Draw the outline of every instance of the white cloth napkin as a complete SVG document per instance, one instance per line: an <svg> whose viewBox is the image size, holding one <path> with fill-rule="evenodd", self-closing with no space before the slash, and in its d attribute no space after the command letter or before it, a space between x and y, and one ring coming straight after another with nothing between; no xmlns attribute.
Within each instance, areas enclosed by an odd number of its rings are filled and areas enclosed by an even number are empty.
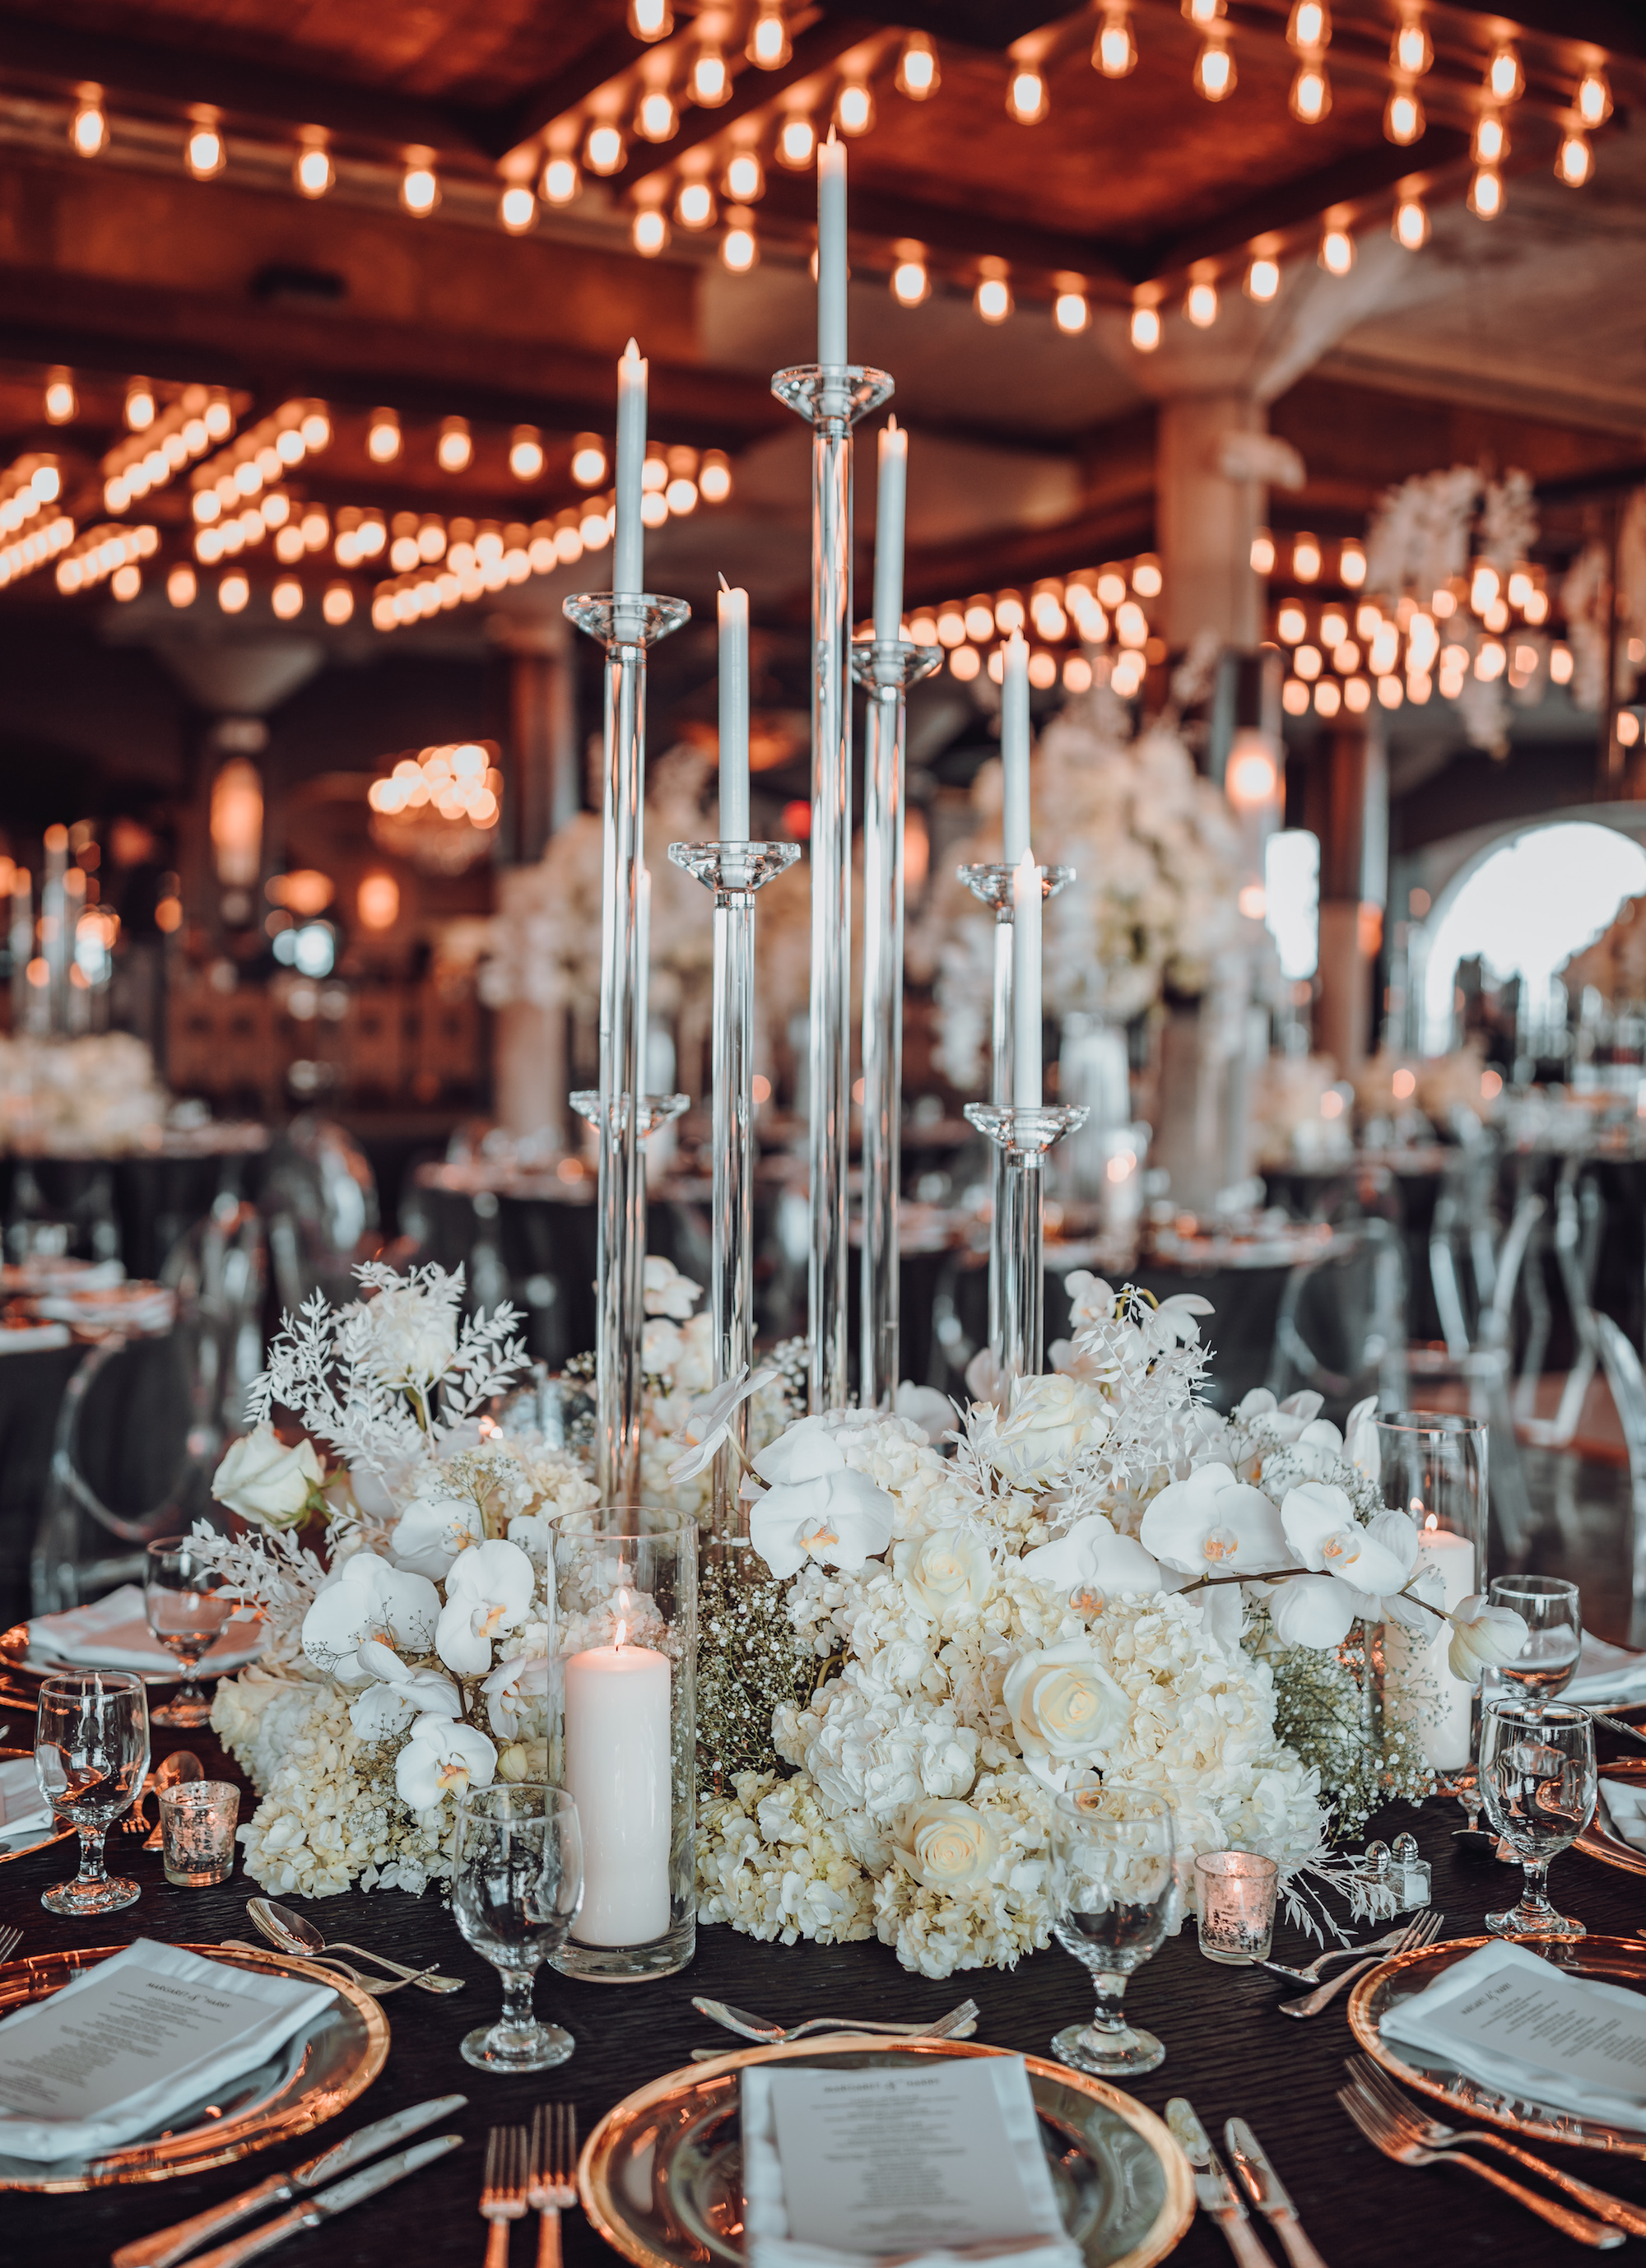
<svg viewBox="0 0 1646 2268"><path fill-rule="evenodd" d="M0 1325L0 1355L29 1351L42 1351L68 1346L72 1334L66 1323L44 1322L32 1325Z"/></svg>
<svg viewBox="0 0 1646 2268"><path fill-rule="evenodd" d="M150 1282L134 1281L109 1286L56 1290L35 1299L33 1304L37 1315L63 1323L129 1329L148 1333L168 1329L174 1317L175 1294L167 1287Z"/></svg>
<svg viewBox="0 0 1646 2268"><path fill-rule="evenodd" d="M1502 2095L1635 2131L1646 2131L1646 1998L1628 1988L1571 1974L1517 1944L1497 1942L1450 1965L1429 1988L1385 2012L1379 2026L1384 2038L1440 2059Z"/></svg>
<svg viewBox="0 0 1646 2268"><path fill-rule="evenodd" d="M331 1988L210 1961L185 1950L142 1938L108 1960L88 1968L55 1995L26 2005L0 2023L0 2154L33 2161L96 2158L163 2125L169 2117L267 2061L284 2042L315 2019L336 1996ZM84 2021L63 2030L77 1999L84 2002Z"/></svg>
<svg viewBox="0 0 1646 2268"><path fill-rule="evenodd" d="M34 1620L29 1624L31 1653L59 1659L66 1664L181 1675L175 1660L153 1637L147 1624L143 1588L131 1583L88 1605ZM238 1668L255 1659L262 1648L262 1624L232 1622L203 1658L200 1669L208 1674Z"/></svg>
<svg viewBox="0 0 1646 2268"><path fill-rule="evenodd" d="M54 1815L49 1804L41 1793L33 1756L0 1759L0 1843L9 1853L27 1844L31 1831L41 1840L51 1831Z"/></svg>
<svg viewBox="0 0 1646 2268"><path fill-rule="evenodd" d="M1646 1653L1609 1644L1584 1631L1576 1676L1560 1697L1561 1700L1599 1707L1614 1706L1646 1699Z"/></svg>
<svg viewBox="0 0 1646 2268"><path fill-rule="evenodd" d="M1602 1778L1601 1791L1605 1809L1618 1836L1636 1849L1646 1852L1646 1785L1637 1781Z"/></svg>

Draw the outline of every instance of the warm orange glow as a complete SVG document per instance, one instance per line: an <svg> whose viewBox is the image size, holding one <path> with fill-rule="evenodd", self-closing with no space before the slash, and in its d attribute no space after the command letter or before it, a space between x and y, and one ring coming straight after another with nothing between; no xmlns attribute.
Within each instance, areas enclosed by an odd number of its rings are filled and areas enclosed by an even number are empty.
<svg viewBox="0 0 1646 2268"><path fill-rule="evenodd" d="M357 912L362 926L375 932L392 929L400 916L400 886L391 875L375 873L361 880L357 895Z"/></svg>

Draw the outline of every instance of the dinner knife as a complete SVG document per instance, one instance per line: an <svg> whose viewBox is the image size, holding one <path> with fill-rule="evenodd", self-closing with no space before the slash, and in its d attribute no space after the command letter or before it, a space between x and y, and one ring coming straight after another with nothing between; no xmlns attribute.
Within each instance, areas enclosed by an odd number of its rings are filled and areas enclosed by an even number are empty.
<svg viewBox="0 0 1646 2268"><path fill-rule="evenodd" d="M302 2229L310 2228L372 2197L461 2146L463 2136L447 2134L420 2143L298 2204L271 2221L198 2257L194 2268L236 2268Z"/></svg>
<svg viewBox="0 0 1646 2268"><path fill-rule="evenodd" d="M432 2123L454 2114L467 2104L467 2095L457 2094L425 2101L373 2123L285 2173L274 2175L222 2204L127 2244L112 2256L111 2268L170 2268L208 2238L274 2204L290 2200L342 2176Z"/></svg>
<svg viewBox="0 0 1646 2268"><path fill-rule="evenodd" d="M1303 2229L1294 2203L1248 2124L1237 2116L1225 2121L1225 2139L1237 2173L1254 2205L1269 2220L1295 2268L1326 2268L1321 2256Z"/></svg>
<svg viewBox="0 0 1646 2268"><path fill-rule="evenodd" d="M1165 2110L1168 2125L1185 2150L1192 2168L1196 2198L1200 2209L1217 2222L1241 2268L1273 2268L1269 2256L1250 2223L1246 2205L1221 2161L1189 2100L1180 2096L1170 2099Z"/></svg>

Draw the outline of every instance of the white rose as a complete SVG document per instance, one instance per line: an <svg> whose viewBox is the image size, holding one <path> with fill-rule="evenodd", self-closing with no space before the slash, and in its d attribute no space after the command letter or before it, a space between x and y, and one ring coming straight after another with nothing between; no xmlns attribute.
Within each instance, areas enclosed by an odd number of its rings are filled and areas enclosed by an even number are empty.
<svg viewBox="0 0 1646 2268"><path fill-rule="evenodd" d="M895 1546L893 1569L909 1602L919 1611L937 1620L952 1612L979 1611L987 1598L993 1577L992 1559L986 1544L980 1536L961 1528L943 1528L922 1536L908 1538Z"/></svg>
<svg viewBox="0 0 1646 2268"><path fill-rule="evenodd" d="M445 1373L456 1350L456 1326L453 1309L413 1284L376 1294L366 1307L370 1342L366 1360L370 1369L384 1384L395 1388L424 1388Z"/></svg>
<svg viewBox="0 0 1646 2268"><path fill-rule="evenodd" d="M1089 1640L1081 1638L1019 1658L1006 1676L1001 1692L1026 1762L1054 1764L1101 1759L1128 1728L1131 1705L1126 1692L1096 1660Z"/></svg>
<svg viewBox="0 0 1646 2268"><path fill-rule="evenodd" d="M903 1866L923 1887L953 1892L964 1889L985 1877L999 1853L999 1838L985 1819L967 1802L941 1800L919 1806L903 1821L896 1850Z"/></svg>
<svg viewBox="0 0 1646 2268"><path fill-rule="evenodd" d="M990 1462L1006 1478L1030 1486L1044 1485L1067 1469L1081 1448L1103 1440L1111 1423L1102 1397L1075 1379L1058 1373L1014 1381L1009 1411L988 1447Z"/></svg>
<svg viewBox="0 0 1646 2268"><path fill-rule="evenodd" d="M212 1480L212 1496L247 1522L274 1530L299 1524L313 1493L324 1479L323 1469L311 1443L306 1439L290 1448L266 1421L229 1447Z"/></svg>

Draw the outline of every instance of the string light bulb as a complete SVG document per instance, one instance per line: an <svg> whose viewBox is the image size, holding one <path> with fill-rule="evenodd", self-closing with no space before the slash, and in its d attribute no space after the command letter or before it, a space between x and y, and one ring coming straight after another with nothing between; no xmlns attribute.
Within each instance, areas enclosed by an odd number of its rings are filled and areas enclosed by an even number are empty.
<svg viewBox="0 0 1646 2268"><path fill-rule="evenodd" d="M777 148L779 162L790 170L801 171L809 169L813 164L816 143L816 130L809 118L801 114L793 114L786 118L779 131Z"/></svg>
<svg viewBox="0 0 1646 2268"><path fill-rule="evenodd" d="M66 368L58 368L49 372L43 396L43 410L47 421L54 424L65 424L74 420L78 411L78 394L70 373Z"/></svg>
<svg viewBox="0 0 1646 2268"><path fill-rule="evenodd" d="M202 121L193 128L186 142L185 160L188 172L196 180L209 180L221 172L225 161L225 151L223 138L214 124Z"/></svg>
<svg viewBox="0 0 1646 2268"><path fill-rule="evenodd" d="M576 436L570 468L572 480L578 486L589 490L599 488L606 478L609 460L604 442L598 434L586 432Z"/></svg>
<svg viewBox="0 0 1646 2268"><path fill-rule="evenodd" d="M1018 123L1030 126L1043 122L1049 114L1049 98L1044 77L1037 67L1024 64L1014 70L1008 82L1007 99L1008 114Z"/></svg>
<svg viewBox="0 0 1646 2268"><path fill-rule="evenodd" d="M1219 294L1214 282L1203 277L1191 282L1185 295L1183 312L1189 321L1199 328L1209 328L1216 322L1219 308Z"/></svg>
<svg viewBox="0 0 1646 2268"><path fill-rule="evenodd" d="M1253 573L1266 577L1272 573L1275 563L1275 547L1272 534L1266 528L1259 528L1253 536L1250 552L1250 563Z"/></svg>
<svg viewBox="0 0 1646 2268"><path fill-rule="evenodd" d="M722 52L716 43L705 40L698 48L693 61L690 82L690 99L699 107L710 108L720 107L728 100L733 91L731 77Z"/></svg>
<svg viewBox="0 0 1646 2268"><path fill-rule="evenodd" d="M1501 103L1517 99L1524 89L1524 75L1517 50L1506 41L1497 48L1491 57L1487 74L1487 87L1493 99Z"/></svg>
<svg viewBox="0 0 1646 2268"><path fill-rule="evenodd" d="M1593 173L1593 151L1587 134L1578 129L1568 129L1563 135L1558 149L1554 171L1557 179L1566 186L1578 188L1587 183Z"/></svg>
<svg viewBox="0 0 1646 2268"><path fill-rule="evenodd" d="M1193 74L1194 89L1207 100L1217 103L1233 92L1237 84L1237 74L1227 30L1221 23L1209 29L1196 58Z"/></svg>
<svg viewBox="0 0 1646 2268"><path fill-rule="evenodd" d="M624 143L621 131L608 120L592 124L587 136L584 147L584 160L589 170L600 177L609 177L620 170L624 159Z"/></svg>
<svg viewBox="0 0 1646 2268"><path fill-rule="evenodd" d="M714 449L705 451L698 470L698 487L704 501L712 505L722 504L731 496L733 482L730 464L725 452Z"/></svg>
<svg viewBox="0 0 1646 2268"><path fill-rule="evenodd" d="M558 154L550 158L544 166L540 187L544 202L557 207L564 206L575 199L580 188L580 177L577 163L568 156Z"/></svg>
<svg viewBox="0 0 1646 2268"><path fill-rule="evenodd" d="M1353 269L1355 260L1355 245L1352 234L1344 227L1333 225L1325 229L1321 238L1318 256L1319 266L1328 273L1340 277L1347 276Z"/></svg>
<svg viewBox="0 0 1646 2268"><path fill-rule="evenodd" d="M438 175L426 158L419 158L409 161L402 173L400 187L400 199L405 210L415 217L425 217L435 210L440 201L441 192Z"/></svg>
<svg viewBox="0 0 1646 2268"><path fill-rule="evenodd" d="M850 137L867 133L875 123L875 107L872 92L866 81L850 79L841 85L836 99L834 118L840 133Z"/></svg>
<svg viewBox="0 0 1646 2268"><path fill-rule="evenodd" d="M748 60L758 68L768 70L779 69L791 59L792 45L782 10L770 0L763 0L750 28L746 51Z"/></svg>
<svg viewBox="0 0 1646 2268"><path fill-rule="evenodd" d="M729 224L722 238L720 250L722 263L729 273L745 276L758 263L759 253L758 240L754 228L752 213L743 207L728 208L727 217Z"/></svg>
<svg viewBox="0 0 1646 2268"><path fill-rule="evenodd" d="M1181 12L1192 25L1204 29L1223 17L1226 11L1226 0L1181 0Z"/></svg>
<svg viewBox="0 0 1646 2268"><path fill-rule="evenodd" d="M1412 85L1397 83L1389 96L1384 114L1384 131L1386 139L1398 147L1408 147L1422 136L1426 129L1426 121L1422 105Z"/></svg>
<svg viewBox="0 0 1646 2268"><path fill-rule="evenodd" d="M926 33L914 31L905 37L899 56L895 82L897 91L912 100L925 100L936 92L941 83L941 70L934 45Z"/></svg>
<svg viewBox="0 0 1646 2268"><path fill-rule="evenodd" d="M635 116L635 131L643 138L656 144L672 139L678 129L678 113L673 98L667 88L653 87L643 94Z"/></svg>
<svg viewBox="0 0 1646 2268"><path fill-rule="evenodd" d="M1367 570L1367 559L1363 545L1355 539L1347 539L1341 545L1340 550L1340 577L1346 588L1359 589L1364 585Z"/></svg>
<svg viewBox="0 0 1646 2268"><path fill-rule="evenodd" d="M1472 179L1467 202L1469 210L1480 217L1489 219L1498 217L1503 207L1503 192L1501 174L1492 166L1483 166L1477 168Z"/></svg>
<svg viewBox="0 0 1646 2268"><path fill-rule="evenodd" d="M197 580L193 568L185 563L181 563L170 571L166 585L167 601L175 608L182 608L193 604L197 593Z"/></svg>
<svg viewBox="0 0 1646 2268"><path fill-rule="evenodd" d="M931 287L929 273L921 252L917 248L904 252L897 260L891 271L890 286L892 295L899 306L911 308L922 305L930 294Z"/></svg>
<svg viewBox="0 0 1646 2268"><path fill-rule="evenodd" d="M88 158L99 156L107 145L109 130L107 114L102 106L100 88L83 88L70 122L69 134L71 146L78 156Z"/></svg>
<svg viewBox="0 0 1646 2268"><path fill-rule="evenodd" d="M514 428L512 435L508 461L510 473L520 482L528 482L536 480L543 473L545 459L540 431L534 426L522 424Z"/></svg>
<svg viewBox="0 0 1646 2268"><path fill-rule="evenodd" d="M468 420L461 416L449 416L442 420L438 437L436 451L437 461L441 470L450 475L457 475L468 470L473 457L473 440Z"/></svg>
<svg viewBox="0 0 1646 2268"><path fill-rule="evenodd" d="M1293 539L1292 571L1296 581L1310 585L1318 579L1321 571L1322 556L1318 539L1311 534L1300 532Z"/></svg>
<svg viewBox="0 0 1646 2268"><path fill-rule="evenodd" d="M1417 251L1426 245L1429 238L1430 225L1427 209L1421 199L1414 195L1402 196L1396 205L1391 229L1393 239L1407 251Z"/></svg>
<svg viewBox="0 0 1646 2268"><path fill-rule="evenodd" d="M974 306L978 316L986 323L994 327L1006 321L1014 311L1014 299L1003 262L981 276L974 292Z"/></svg>
<svg viewBox="0 0 1646 2268"><path fill-rule="evenodd" d="M1575 106L1578 117L1586 129L1593 129L1605 122L1612 114L1613 99L1607 76L1604 70L1592 65L1585 72L1576 92Z"/></svg>
<svg viewBox="0 0 1646 2268"><path fill-rule="evenodd" d="M1137 304L1132 310L1129 330L1130 342L1134 350L1146 353L1155 351L1161 342L1162 325L1158 308L1151 304Z"/></svg>
<svg viewBox="0 0 1646 2268"><path fill-rule="evenodd" d="M1307 54L1324 49L1331 42L1332 30L1329 11L1322 0L1294 0L1287 33L1288 42L1298 52Z"/></svg>
<svg viewBox="0 0 1646 2268"><path fill-rule="evenodd" d="M1482 112L1477 120L1473 138L1471 154L1477 166L1494 166L1500 165L1509 152L1509 136L1499 114L1490 109Z"/></svg>
<svg viewBox="0 0 1646 2268"><path fill-rule="evenodd" d="M381 465L394 462L401 456L402 436L398 413L394 409L383 408L373 411L369 421L366 439L367 455L373 463Z"/></svg>
<svg viewBox="0 0 1646 2268"><path fill-rule="evenodd" d="M1258 255L1250 262L1244 281L1245 293L1255 302L1265 305L1277 297L1281 285L1281 270L1277 260L1266 255Z"/></svg>
<svg viewBox="0 0 1646 2268"><path fill-rule="evenodd" d="M1069 336L1079 335L1088 329L1090 320L1090 308L1083 289L1067 284L1059 291L1053 303L1053 320L1059 332Z"/></svg>
<svg viewBox="0 0 1646 2268"><path fill-rule="evenodd" d="M668 36L674 29L674 18L669 0L631 0L628 14L628 27L632 36L646 43L653 43Z"/></svg>
<svg viewBox="0 0 1646 2268"><path fill-rule="evenodd" d="M648 206L637 210L631 225L631 243L635 251L644 258L655 257L667 248L670 239L669 225L666 216L659 207Z"/></svg>
<svg viewBox="0 0 1646 2268"><path fill-rule="evenodd" d="M690 180L681 185L675 200L675 217L683 227L701 231L713 225L717 216L716 202L712 190L705 180Z"/></svg>
<svg viewBox="0 0 1646 2268"><path fill-rule="evenodd" d="M320 142L309 141L299 151L293 163L293 183L300 194L312 201L326 195L336 182L335 168L328 149Z"/></svg>
<svg viewBox="0 0 1646 2268"><path fill-rule="evenodd" d="M1431 68L1434 58L1432 40L1421 14L1407 13L1392 36L1390 58L1391 67L1397 73L1411 78L1421 77Z"/></svg>
<svg viewBox="0 0 1646 2268"><path fill-rule="evenodd" d="M757 151L741 151L733 155L727 166L722 183L724 194L732 202L747 204L755 202L764 194L765 180L764 166Z"/></svg>
<svg viewBox="0 0 1646 2268"><path fill-rule="evenodd" d="M499 223L506 232L514 235L521 235L529 232L535 227L537 217L537 202L532 188L523 184L513 184L504 189L499 198L498 210Z"/></svg>
<svg viewBox="0 0 1646 2268"><path fill-rule="evenodd" d="M1323 64L1314 61L1305 61L1300 64L1293 78L1288 100L1290 114L1304 124L1318 124L1331 111L1332 95L1329 77Z"/></svg>
<svg viewBox="0 0 1646 2268"><path fill-rule="evenodd" d="M1137 63L1137 48L1128 6L1106 4L1092 52L1092 67L1109 78L1121 78L1130 74Z"/></svg>
<svg viewBox="0 0 1646 2268"><path fill-rule="evenodd" d="M129 430L134 432L145 431L153 424L157 412L157 404L152 387L145 378L135 377L128 384L124 401L124 418Z"/></svg>

